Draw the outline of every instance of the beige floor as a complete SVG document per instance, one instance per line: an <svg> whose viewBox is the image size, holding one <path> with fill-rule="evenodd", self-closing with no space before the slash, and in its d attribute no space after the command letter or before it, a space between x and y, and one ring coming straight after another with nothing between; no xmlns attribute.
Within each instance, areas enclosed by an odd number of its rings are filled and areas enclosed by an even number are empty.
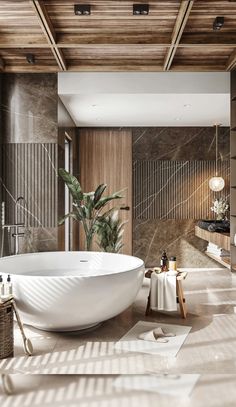
<svg viewBox="0 0 236 407"><path fill-rule="evenodd" d="M235 407L235 387L236 375L202 375L194 389L190 397L180 398L141 391L132 391L117 389L113 386L115 376L89 376L67 375L34 375L30 376L26 375L13 375L12 380L15 387L15 394L10 396L5 396L0 392L0 403L1 407L85 407L168 407L174 403L178 403L182 407Z"/></svg>
<svg viewBox="0 0 236 407"><path fill-rule="evenodd" d="M228 270L190 271L184 285L185 294L189 312L186 320L181 319L179 314L163 314L155 313L147 320L190 325L192 329L176 358L171 359L155 356L133 353L124 353L114 350L114 345L138 320L145 320L144 313L149 286L149 280L146 280L133 306L117 317L104 323L95 330L84 333L54 333L46 332L27 327L26 332L32 341L35 349L35 355L30 358L24 355L21 337L16 327L15 334L15 358L0 361L0 372L14 373L87 374L131 374L151 372L168 373L236 373L236 275L232 275Z"/></svg>
<svg viewBox="0 0 236 407"><path fill-rule="evenodd" d="M231 406L235 405L236 393L236 332L236 275L232 274L227 270L222 269L190 271L184 285L185 295L189 313L186 320L182 320L178 314L166 314L154 313L147 320L144 316L146 301L149 289L149 280L145 280L144 284L133 306L122 314L111 320L104 323L95 330L83 334L79 333L53 333L40 331L29 327L25 330L32 341L36 353L30 358L24 355L21 338L18 329L15 330L15 358L0 360L0 373L69 374L106 375L110 376L96 377L61 376L56 379L52 375L48 380L40 376L26 380L42 381L46 394L57 390L61 395L70 396L65 394L66 383L76 383L76 400L84 401L82 406L119 406L136 406L137 399L143 398L142 405L154 405L154 400L158 400L164 406L168 398L143 392L126 392L121 394L114 390L111 384L114 379L111 375L126 374L155 373L200 373L201 377L193 392L191 399L191 406ZM144 354L119 352L114 350L114 345L138 320L144 320L191 325L192 329L176 358L169 358ZM7 398L13 402L9 406L28 405L27 401L36 396L28 394L26 389L22 396L25 404L18 404L20 395ZM103 392L97 396L104 404L96 404L97 397L90 399L91 395L84 397L80 392L81 386L95 392ZM24 376L18 375L17 379L24 388ZM189 399L181 405L189 406ZM70 400L71 404L65 403L71 407L74 403ZM44 396L41 390L39 398ZM1 395L3 403L7 401ZM37 392L37 387L31 391ZM204 404L207 399L209 404ZM62 405L58 400L57 405Z"/></svg>

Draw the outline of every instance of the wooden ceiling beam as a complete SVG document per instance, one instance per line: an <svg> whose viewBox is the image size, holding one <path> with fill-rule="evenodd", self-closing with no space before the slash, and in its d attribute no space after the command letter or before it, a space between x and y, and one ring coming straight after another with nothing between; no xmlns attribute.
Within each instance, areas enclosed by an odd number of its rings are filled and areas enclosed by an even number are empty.
<svg viewBox="0 0 236 407"><path fill-rule="evenodd" d="M181 39L178 46L180 46L178 47L190 45L191 46L197 45L202 46L207 46L216 45L214 46L234 45L235 47L236 41L236 32L217 32L217 33L214 31L210 32L195 32L197 33L189 32L183 32Z"/></svg>
<svg viewBox="0 0 236 407"><path fill-rule="evenodd" d="M42 34L31 34L33 35L25 34L16 34L10 33L8 34L1 34L0 37L0 48L6 49L15 48L49 48L48 42L43 39L46 37Z"/></svg>
<svg viewBox="0 0 236 407"><path fill-rule="evenodd" d="M17 34L11 33L5 34L1 34L0 39L0 49L21 48L40 48L45 49L52 46L56 46L58 49L65 48L79 48L84 46L89 47L90 45L94 46L98 46L141 45L139 46L154 45L157 47L171 47L172 46L170 35L166 34L158 35L154 33L149 33L132 34L109 34L101 33L97 34L93 33L87 34L57 34L57 40L56 45L49 43L46 39L44 34ZM220 35L212 35L204 33L183 33L181 40L178 45L178 47L224 47L231 46L235 47L236 43L236 33L220 33Z"/></svg>
<svg viewBox="0 0 236 407"><path fill-rule="evenodd" d="M55 64L55 67L49 66L47 65L35 66L28 64L30 65L21 64L23 65L15 65L11 66L7 65L4 71L6 73L26 73L24 72L31 73L46 73L57 73L58 72L58 68Z"/></svg>
<svg viewBox="0 0 236 407"><path fill-rule="evenodd" d="M125 68L126 72L163 72L163 68L162 65L158 65L155 63L148 65L136 65L132 62L125 65L123 63L119 65L115 65L102 64L92 65L88 63L81 64L75 65L77 64L70 65L69 63L67 70L71 72L123 72ZM4 72L20 73L29 72L35 73L36 72L41 73L46 72L57 73L59 68L46 65L38 67L39 66L27 66L23 64L22 65L12 66L6 66ZM189 72L196 72L203 71L201 72L225 71L225 69L216 65L208 65L204 64L194 65L185 65L181 64L179 65L175 65L172 69L172 71Z"/></svg>
<svg viewBox="0 0 236 407"><path fill-rule="evenodd" d="M57 46L56 39L56 35L50 19L47 13L47 11L42 1L40 0L31 0L30 3L35 11L35 12L37 16L41 27L44 33L48 43L55 58L60 70L65 71L67 69L65 60L64 56L62 52Z"/></svg>
<svg viewBox="0 0 236 407"><path fill-rule="evenodd" d="M171 45L166 55L164 62L163 70L167 71L168 70L170 69L172 62L178 47L178 45L180 41L190 13L193 6L194 0L183 0L181 2L178 14L176 20L172 35L171 44Z"/></svg>

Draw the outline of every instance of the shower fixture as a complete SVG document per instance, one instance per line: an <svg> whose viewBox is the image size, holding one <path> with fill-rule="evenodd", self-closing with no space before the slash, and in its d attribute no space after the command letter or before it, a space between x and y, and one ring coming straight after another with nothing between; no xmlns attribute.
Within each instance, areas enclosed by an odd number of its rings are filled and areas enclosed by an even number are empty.
<svg viewBox="0 0 236 407"><path fill-rule="evenodd" d="M1 240L2 240L1 244L1 248L0 257L3 257L4 247L4 230L6 229L8 233L9 254L8 255L12 254L10 249L11 245L10 239L13 237L15 242L14 249L14 253L15 255L19 254L19 238L24 237L25 235L26 222L24 220L24 223L19 221L18 212L20 208L27 209L27 203L24 197L21 196L16 199L15 204L15 216L14 223L10 224L6 224L5 221L5 202L2 202L1 207L1 223L2 233ZM20 231L23 227L24 231Z"/></svg>

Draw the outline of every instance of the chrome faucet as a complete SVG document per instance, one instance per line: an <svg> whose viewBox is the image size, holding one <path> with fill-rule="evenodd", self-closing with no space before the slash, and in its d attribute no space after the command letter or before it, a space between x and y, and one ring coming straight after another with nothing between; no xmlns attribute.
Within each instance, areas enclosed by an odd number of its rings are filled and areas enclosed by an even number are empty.
<svg viewBox="0 0 236 407"><path fill-rule="evenodd" d="M21 196L16 199L15 204L15 223L11 224L5 224L5 206L2 206L3 211L2 216L2 229L7 229L8 231L14 239L15 241L14 253L15 255L19 254L19 238L25 236L25 232L22 232L18 229L26 227L25 223L22 223L18 222L18 209L23 207L21 202L24 202L24 208L27 208L27 203L24 197ZM11 231L13 228L15 232L11 233Z"/></svg>
<svg viewBox="0 0 236 407"><path fill-rule="evenodd" d="M15 255L19 254L19 238L25 236L25 232L21 232L20 233L19 228L23 227L24 229L26 225L18 222L18 209L23 208L22 203L24 203L24 208L27 206L25 198L21 196L19 196L16 201L15 204L15 231L16 232L12 233L12 236L15 240Z"/></svg>

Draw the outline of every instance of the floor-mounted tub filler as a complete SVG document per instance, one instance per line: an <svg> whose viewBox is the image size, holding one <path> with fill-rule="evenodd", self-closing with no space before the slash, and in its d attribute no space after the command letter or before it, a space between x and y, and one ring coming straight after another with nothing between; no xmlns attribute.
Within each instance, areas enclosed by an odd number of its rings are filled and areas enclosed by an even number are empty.
<svg viewBox="0 0 236 407"><path fill-rule="evenodd" d="M24 323L28 324L40 329L52 331L69 331L85 329L94 326L119 314L132 304L142 284L144 275L144 264L142 260L136 257L118 254L95 252L42 252L5 257L0 259L0 274L11 274L17 306Z"/></svg>

